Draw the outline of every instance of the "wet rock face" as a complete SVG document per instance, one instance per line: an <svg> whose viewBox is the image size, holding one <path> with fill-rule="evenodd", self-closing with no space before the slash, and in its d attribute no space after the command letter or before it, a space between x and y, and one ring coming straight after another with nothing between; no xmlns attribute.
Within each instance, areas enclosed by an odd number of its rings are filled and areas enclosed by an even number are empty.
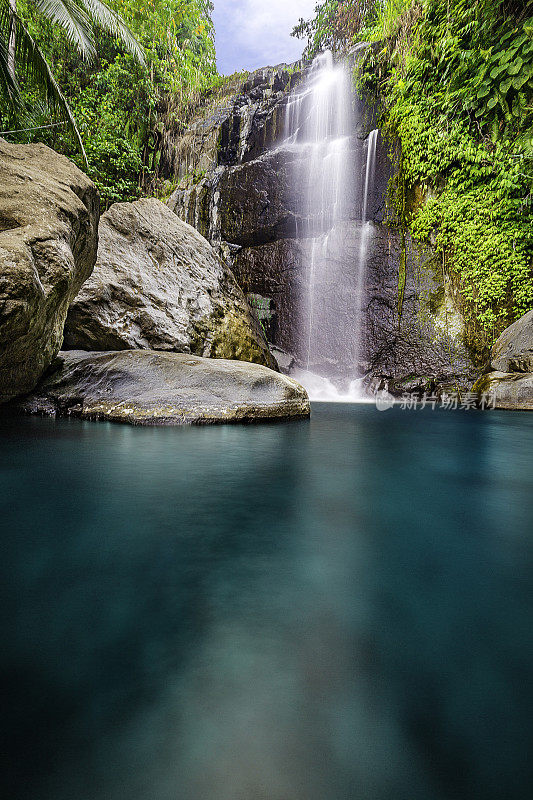
<svg viewBox="0 0 533 800"><path fill-rule="evenodd" d="M98 257L95 269L70 308L65 329L65 349L110 350L143 348L189 353L215 358L234 358L276 367L274 359L270 355L262 331L227 264L219 258L207 241L194 229L179 219L160 201L153 198L130 203L115 204L104 214L100 223Z"/></svg>
<svg viewBox="0 0 533 800"><path fill-rule="evenodd" d="M357 194L346 203L345 220L330 232L325 242L316 238L325 232L311 206L302 218L303 199L298 173L306 174L306 147L279 145L286 135L283 122L289 95L304 73L281 78L284 69L263 70L225 106L224 113L211 114L209 125L219 125L217 148L211 148L205 171L198 180L186 177L168 203L173 211L203 233L229 262L243 292L261 298L260 304L268 306L269 316L261 321L271 344L291 354L297 364L341 381L363 372L368 386L382 386L398 396L407 391L420 394L440 387L469 389L476 374L462 341L463 323L452 288L444 285L441 270L433 262L431 252L417 252L407 237L406 275L403 302L399 303L400 265L404 240L399 231L385 224L387 191L391 172L388 143L378 136L373 180L367 188L367 218L373 223L362 300L365 318L360 346L342 332L354 329L354 298L361 287L358 283L360 255L362 200L369 129L376 126L373 111L354 96L360 128L354 128L349 144ZM308 293L311 249L318 246L327 248L328 272L323 286L316 284L315 326L329 328L325 340L336 343L328 352L319 353L315 364L309 364L305 346L310 314ZM275 92L264 89L276 85Z"/></svg>
<svg viewBox="0 0 533 800"><path fill-rule="evenodd" d="M205 109L191 125L178 144L175 159L179 166L177 171L178 187L168 201L168 206L214 244L221 242L219 203L221 195L219 182L224 179L224 196L233 208L233 201L227 197L231 181L227 176L228 169L253 161L268 152L284 135L285 104L291 89L298 81L300 75L284 65L257 70L241 83L236 85L229 96L208 100ZM236 175L235 196L241 195L242 185L254 171ZM268 184L268 164L263 173Z"/></svg>
<svg viewBox="0 0 533 800"><path fill-rule="evenodd" d="M99 209L98 194L94 184L67 159L42 145L12 145L0 139L0 403L32 390L61 347L65 319L70 303L92 271L96 258Z"/></svg>
<svg viewBox="0 0 533 800"><path fill-rule="evenodd" d="M268 327L268 339L283 350L290 353L297 353L299 345L296 333L300 328L303 321L301 317L306 288L306 277L302 242L295 239L281 239L276 241L258 246L241 248L233 255L233 271L239 284L247 295L255 294L270 301L269 310L271 314Z"/></svg>
<svg viewBox="0 0 533 800"><path fill-rule="evenodd" d="M363 353L369 372L367 382L379 377L385 379L385 387L394 395L414 394L418 395L468 390L476 372L463 341L463 320L449 285L443 286L439 266L430 250L416 245L407 236L405 262L405 285L403 299L400 303L398 284L398 269L403 245L398 235L389 233L383 226L376 226L371 244L365 289L365 319Z"/></svg>
<svg viewBox="0 0 533 800"><path fill-rule="evenodd" d="M87 419L101 419L138 425L206 424L302 418L309 416L309 401L305 390L294 380L257 364L219 359L205 359L189 355L145 350L131 350L101 353L72 351L62 353L36 391L17 406L26 413L71 416Z"/></svg>
<svg viewBox="0 0 533 800"><path fill-rule="evenodd" d="M292 177L292 169L295 156L284 151L273 150L254 160L226 170L221 176L218 186L220 198L218 206L219 224L219 235L222 240L241 246L255 246L297 235L299 222L302 227L303 221L298 215L299 201Z"/></svg>

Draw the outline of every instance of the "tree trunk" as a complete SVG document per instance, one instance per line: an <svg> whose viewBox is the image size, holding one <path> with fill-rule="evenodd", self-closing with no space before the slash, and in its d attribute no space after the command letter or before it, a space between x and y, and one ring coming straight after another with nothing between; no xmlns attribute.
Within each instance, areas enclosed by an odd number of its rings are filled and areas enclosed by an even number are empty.
<svg viewBox="0 0 533 800"><path fill-rule="evenodd" d="M17 8L17 0L9 0L10 9L12 13L8 47L8 70L13 79L15 78L15 58L16 36L16 24L14 15L16 14Z"/></svg>

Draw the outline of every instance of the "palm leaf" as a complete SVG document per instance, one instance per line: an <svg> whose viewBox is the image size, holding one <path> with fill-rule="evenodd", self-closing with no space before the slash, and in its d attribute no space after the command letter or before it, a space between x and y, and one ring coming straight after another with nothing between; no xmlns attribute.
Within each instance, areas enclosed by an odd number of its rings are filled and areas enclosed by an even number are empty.
<svg viewBox="0 0 533 800"><path fill-rule="evenodd" d="M80 134L69 106L57 83L43 54L36 44L22 21L18 15L12 15L16 30L16 45L15 53L17 70L23 74L42 91L50 111L62 120L72 135L83 157L86 167L88 167L87 158ZM4 5L5 0L0 0L0 7ZM4 29L0 21L0 30Z"/></svg>
<svg viewBox="0 0 533 800"><path fill-rule="evenodd" d="M101 0L80 0L81 4L92 19L105 30L119 40L124 47L140 64L145 65L146 62L144 50L136 39L120 16L112 10Z"/></svg>
<svg viewBox="0 0 533 800"><path fill-rule="evenodd" d="M20 105L20 91L15 76L13 76L9 68L9 58L8 53L9 43L12 21L8 0L0 0L0 90L8 100L11 105Z"/></svg>
<svg viewBox="0 0 533 800"><path fill-rule="evenodd" d="M76 46L81 55L89 60L95 57L96 53L91 21L86 11L73 0L31 0L39 12L51 22L62 27L71 43Z"/></svg>

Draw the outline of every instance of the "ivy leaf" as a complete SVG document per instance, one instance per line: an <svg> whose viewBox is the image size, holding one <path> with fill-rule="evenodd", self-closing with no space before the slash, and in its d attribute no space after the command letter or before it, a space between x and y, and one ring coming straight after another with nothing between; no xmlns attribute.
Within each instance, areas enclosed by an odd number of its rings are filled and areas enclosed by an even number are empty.
<svg viewBox="0 0 533 800"><path fill-rule="evenodd" d="M522 74L516 77L512 81L512 85L515 90L519 91L522 87L528 81L529 77L527 74Z"/></svg>
<svg viewBox="0 0 533 800"><path fill-rule="evenodd" d="M518 74L522 68L523 64L523 62L522 58L518 57L508 68L508 74L513 76Z"/></svg>
<svg viewBox="0 0 533 800"><path fill-rule="evenodd" d="M505 96L510 87L511 83L511 79L506 79L506 80L499 84L499 89L501 93Z"/></svg>

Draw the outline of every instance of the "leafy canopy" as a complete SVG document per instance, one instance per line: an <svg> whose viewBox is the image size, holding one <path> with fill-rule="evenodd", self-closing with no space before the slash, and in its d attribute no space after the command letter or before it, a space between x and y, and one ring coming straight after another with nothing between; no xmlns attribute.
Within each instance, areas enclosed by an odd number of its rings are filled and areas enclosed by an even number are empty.
<svg viewBox="0 0 533 800"><path fill-rule="evenodd" d="M19 76L39 89L50 108L65 121L73 134L86 160L81 138L68 103L55 78L47 60L28 27L27 14L39 15L52 24L62 29L69 44L75 48L84 59L93 60L96 56L93 27L94 23L118 39L125 49L141 64L146 63L143 50L118 13L110 8L101 0L25 0L24 5L17 7L16 0L0 0L0 89L6 102L14 109L19 109L22 105Z"/></svg>

